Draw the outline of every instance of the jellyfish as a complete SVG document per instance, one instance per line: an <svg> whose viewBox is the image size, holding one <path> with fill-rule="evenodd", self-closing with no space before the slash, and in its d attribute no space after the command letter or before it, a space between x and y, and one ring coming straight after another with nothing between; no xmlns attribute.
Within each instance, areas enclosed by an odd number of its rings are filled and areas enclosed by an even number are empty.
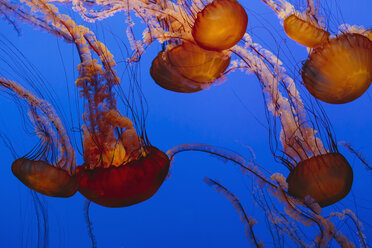
<svg viewBox="0 0 372 248"><path fill-rule="evenodd" d="M281 130L279 135L279 139L283 148L283 156L274 155L291 171L287 178L288 188L288 192L292 195L304 199L305 196L311 196L322 208L333 204L344 198L350 191L353 180L353 171L347 160L339 152L335 140L332 134L330 126L324 120L328 119L321 107L318 111L314 110L308 113L308 109L314 109L314 107L309 108L303 102L292 78L288 76L280 61L271 53L263 48L257 47L254 43L250 43L247 47L251 47L253 52L245 52L245 59L248 69L254 71L263 85L263 90L267 97L267 108L271 112L273 117L278 117L281 125ZM327 140L330 145L328 148L324 146L322 139ZM283 91L288 97L283 96L280 90L283 86ZM323 129L316 131L312 128L316 126ZM268 59L269 66L263 62ZM252 42L250 37L247 42ZM309 113L312 118L308 119Z"/></svg>
<svg viewBox="0 0 372 248"><path fill-rule="evenodd" d="M327 103L340 104L350 102L360 97L369 87L372 82L372 41L363 35L357 34L346 33L331 39L321 46L312 51L303 66L302 71L302 78L306 87L311 94L318 99Z"/></svg>
<svg viewBox="0 0 372 248"><path fill-rule="evenodd" d="M321 155L312 157L308 159L301 161L296 165L295 169L291 171L287 178L288 188L288 193L293 196L304 199L309 194L322 207L329 206L341 200L350 192L353 180L353 171L350 165L343 155L339 153L327 153Z"/></svg>
<svg viewBox="0 0 372 248"><path fill-rule="evenodd" d="M319 13L318 8L312 0L307 2L306 10L303 12L298 11L290 2L286 1L271 1L263 0L264 4L265 3L273 9L280 20L282 25L287 36L299 43L307 47L311 48L315 48L328 41L330 34L325 27L324 20L323 16Z"/></svg>
<svg viewBox="0 0 372 248"><path fill-rule="evenodd" d="M220 1L214 1L205 6L203 10L198 13L192 31L192 35L197 44L201 47L208 50L225 50L230 48L237 44L242 38L247 28L248 18L244 8L235 0L224 0Z"/></svg>
<svg viewBox="0 0 372 248"><path fill-rule="evenodd" d="M89 200L106 207L124 207L139 203L148 199L156 193L168 173L169 165L169 160L167 156L148 142L145 132L140 131L138 136L133 123L128 117L122 116L118 109L113 88L119 84L119 80L114 69L115 63L111 54L103 43L99 42L91 31L83 26L79 26L67 16L60 15L53 5L37 1L28 3L36 8L32 11L43 16L45 21L40 20L48 30L54 31L74 44L77 48L81 62L78 66L79 76L75 83L85 101L83 113L82 136L83 165L76 166L75 155L65 130L50 104L37 98L19 85L3 79L1 86L16 93L18 97L26 100L27 104L31 106L31 112L35 127L37 131L45 126L44 142L48 144L47 138L56 136L54 142L57 146L61 157L54 166L47 162L21 158L16 160L12 166L13 173L28 187L40 193L50 196L57 196L67 197L73 195L77 190ZM92 58L92 51L97 54L102 64L97 60ZM51 122L57 134L49 127ZM40 116L39 111L48 117L47 118ZM23 14L19 11L15 10L14 14ZM34 16L30 14L27 18Z"/></svg>
<svg viewBox="0 0 372 248"><path fill-rule="evenodd" d="M313 48L317 47L325 42L329 39L330 33L318 27L309 21L308 23L302 19L294 14L292 14L284 19L283 23L283 27L286 33L290 38L307 47Z"/></svg>
<svg viewBox="0 0 372 248"><path fill-rule="evenodd" d="M356 216L351 210L347 209L341 212L332 212L327 216L323 216L319 205L313 198L309 197L299 201L298 196L294 196L289 191L289 183L287 184L285 178L279 173L275 173L270 176L267 175L268 173L262 170L262 166L257 163L254 158L246 158L236 153L223 148L204 144L197 144L193 143L179 145L172 148L167 153L172 159L178 154L184 152L195 151L207 153L217 156L227 161L237 164L245 174L251 175L255 180L256 187L252 189L256 206L265 211L266 223L268 226L279 231L278 236L275 236L274 231L270 230L272 241L277 246L299 245L304 247L315 246L325 247L331 245L333 241L337 242L341 247L354 247L353 242L343 233L334 228L338 218L342 219L346 218L353 222L354 229L350 232L357 234L361 247L367 247L366 239L362 232L363 226ZM245 210L244 206L237 196L233 193L220 182L209 178L205 178L205 182L227 198L236 209L240 216L240 218L245 225L246 236L250 243L255 247L263 247L264 243L260 239L256 232L258 221ZM306 239L301 233L308 232L308 234L313 233L308 231L303 230L301 226L295 224L295 221L304 225L302 226L310 227L315 225L315 229L319 229L313 238ZM289 218L284 215L273 202L278 201L284 205L283 211L289 216ZM283 234L290 239L283 238ZM329 154L325 156L329 158ZM337 220L330 220L333 218Z"/></svg>
<svg viewBox="0 0 372 248"><path fill-rule="evenodd" d="M186 42L182 44L171 48L167 51L161 52L158 55L153 61L150 69L150 73L155 82L162 87L169 90L177 92L190 93L209 88L217 79L221 78L223 74L229 65L230 61L230 55L222 52L208 51L203 49L192 43Z"/></svg>
<svg viewBox="0 0 372 248"><path fill-rule="evenodd" d="M113 2L101 2L98 10L94 10L83 3L74 2L74 7L85 20L92 22L106 18L121 10L126 14L128 23L127 36L134 51L131 61L138 61L147 48L156 40L163 44L163 49L153 61L150 72L155 82L165 89L177 92L190 93L206 89L222 81L226 69L230 60L229 50L241 40L247 27L248 17L243 7L235 0L214 1L207 4L197 1L184 2L179 4L172 2L150 2L135 1ZM147 28L142 32L142 39L137 39L134 35L134 23L130 13L133 12L146 23ZM181 57L187 61L180 61Z"/></svg>
<svg viewBox="0 0 372 248"><path fill-rule="evenodd" d="M66 132L59 118L54 109L48 102L40 99L31 92L27 90L20 85L13 81L8 80L4 78L0 78L0 87L8 90L19 98L25 100L29 108L30 115L35 126L35 130L43 141L43 145L46 149L50 145L53 149L53 144L56 144L60 152L58 160L55 166L47 162L38 159L38 157L44 157L48 154L41 153L34 157L24 157L16 159L13 163L11 168L14 175L24 184L31 189L37 192L48 196L57 197L69 197L75 194L78 187L78 183L73 172L75 161L75 154Z"/></svg>
<svg viewBox="0 0 372 248"><path fill-rule="evenodd" d="M360 97L369 87L372 81L371 63L372 55L371 41L368 37L368 30L362 27L347 28L351 25L340 25L341 34L334 37L330 36L329 32L325 29L324 18L319 14L318 7L311 2L304 13L300 13L289 3L285 1L281 4L274 2L263 1L275 10L279 18L283 19L283 26L285 31L288 36L301 44L314 49L310 53L302 68L302 75L303 82L308 91L316 98L327 103L338 104L348 103Z"/></svg>

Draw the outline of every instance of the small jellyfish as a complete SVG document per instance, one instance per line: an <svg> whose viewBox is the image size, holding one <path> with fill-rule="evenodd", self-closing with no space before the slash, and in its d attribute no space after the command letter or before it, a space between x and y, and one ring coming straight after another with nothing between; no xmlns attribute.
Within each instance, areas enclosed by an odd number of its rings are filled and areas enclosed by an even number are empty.
<svg viewBox="0 0 372 248"><path fill-rule="evenodd" d="M48 196L55 197L69 197L75 194L77 190L78 186L78 182L75 176L70 175L67 171L57 167L55 167L48 163L40 160L36 161L30 159L24 158L19 158L13 162L12 167L12 171L15 176L25 185L31 189L37 192Z"/></svg>
<svg viewBox="0 0 372 248"><path fill-rule="evenodd" d="M188 93L196 92L207 88L223 75L223 73L229 65L231 56L226 53L205 50L190 42L184 42L182 44L160 53L158 55L153 61L150 69L150 73L155 82L162 87L169 90L177 92Z"/></svg>
<svg viewBox="0 0 372 248"><path fill-rule="evenodd" d="M298 16L293 14L284 19L283 26L286 33L290 38L307 47L313 48L317 47L328 40L330 35L328 32L309 21L304 20Z"/></svg>
<svg viewBox="0 0 372 248"><path fill-rule="evenodd" d="M74 174L75 160L75 153L71 145L69 138L63 125L59 117L53 107L45 100L41 99L17 83L13 81L0 77L0 88L6 89L9 93L14 94L16 98L22 99L26 104L29 110L29 116L34 125L35 132L42 141L41 150L36 150L35 155L31 153L27 156L16 159L13 163L11 168L13 173L24 185L37 192L48 196L57 197L69 197L75 194L78 187L78 183ZM49 158L48 150L58 150L58 155L56 159Z"/></svg>
<svg viewBox="0 0 372 248"><path fill-rule="evenodd" d="M241 40L247 28L248 18L244 8L235 0L216 0L206 6L202 11L198 13L192 31L192 35L197 44L203 48L209 50L223 50L231 48Z"/></svg>
<svg viewBox="0 0 372 248"><path fill-rule="evenodd" d="M312 51L302 68L302 78L305 85L308 90L315 98L328 103L341 104L350 102L360 97L369 87L372 81L372 41L360 34L356 34L346 33L331 39L327 42L316 48Z"/></svg>
<svg viewBox="0 0 372 248"><path fill-rule="evenodd" d="M272 8L276 13L278 17L282 20L282 24L284 29L287 36L299 43L307 47L312 48L317 47L328 40L330 35L328 31L323 27L325 26L322 22L323 18L320 16L317 8L312 1L307 1L308 4L305 12L302 13L296 10L292 4L286 1L273 1L261 0Z"/></svg>

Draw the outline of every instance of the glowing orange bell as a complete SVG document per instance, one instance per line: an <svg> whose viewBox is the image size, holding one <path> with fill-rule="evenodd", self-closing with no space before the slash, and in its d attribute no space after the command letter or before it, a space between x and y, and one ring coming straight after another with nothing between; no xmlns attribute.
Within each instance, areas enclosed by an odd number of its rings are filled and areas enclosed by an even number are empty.
<svg viewBox="0 0 372 248"><path fill-rule="evenodd" d="M307 89L314 97L325 102L330 103L338 104L350 102L361 96L368 88L372 81L372 41L360 34L343 34L326 42L319 47L315 48L302 67L302 78Z"/></svg>
<svg viewBox="0 0 372 248"><path fill-rule="evenodd" d="M19 158L13 162L12 167L12 171L15 176L24 184L31 189L37 192L48 196L57 197L69 197L75 194L78 187L78 183L75 176L69 175L67 171L53 166L43 161L34 161L29 159L23 158Z"/></svg>
<svg viewBox="0 0 372 248"><path fill-rule="evenodd" d="M232 47L239 42L244 35L247 27L248 17L243 7L235 0L215 0L206 6L202 11L198 13L192 30L192 34L197 44L201 47L208 50L224 50Z"/></svg>
<svg viewBox="0 0 372 248"><path fill-rule="evenodd" d="M313 48L317 47L328 40L330 34L326 31L320 28L309 22L304 20L297 16L292 14L284 19L283 27L287 35L292 39L303 45L308 47Z"/></svg>

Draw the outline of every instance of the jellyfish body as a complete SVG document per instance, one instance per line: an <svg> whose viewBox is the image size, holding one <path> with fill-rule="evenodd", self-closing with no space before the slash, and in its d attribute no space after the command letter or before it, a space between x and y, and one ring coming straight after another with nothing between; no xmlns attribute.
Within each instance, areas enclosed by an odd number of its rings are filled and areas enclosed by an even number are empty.
<svg viewBox="0 0 372 248"><path fill-rule="evenodd" d="M286 33L290 38L303 45L308 47L313 48L317 47L328 40L330 34L326 31L316 26L310 22L302 19L294 14L292 14L284 19L283 26Z"/></svg>
<svg viewBox="0 0 372 248"><path fill-rule="evenodd" d="M150 69L150 73L155 82L160 86L166 89L177 92L188 93L196 92L210 87L223 73L227 68L230 62L230 56L222 52L209 51L205 50L190 42L184 42L184 43L169 50L164 52L160 52L157 57L153 61Z"/></svg>
<svg viewBox="0 0 372 248"><path fill-rule="evenodd" d="M37 192L48 196L57 197L69 197L75 194L78 188L78 183L75 176L71 176L67 171L60 168L55 167L43 161L34 161L29 159L23 158L19 158L13 162L12 167L12 171L15 176L25 185L29 188Z"/></svg>
<svg viewBox="0 0 372 248"><path fill-rule="evenodd" d="M77 190L78 184L74 175L75 161L75 154L66 131L58 115L52 106L44 99L39 98L30 91L26 89L17 82L0 77L0 88L5 89L24 101L29 109L29 118L37 124L34 125L35 133L39 134L39 138L43 141L43 149L37 154L32 154L37 157L44 157L44 161L36 161L23 157L14 161L11 168L14 175L25 185L31 189L47 196L60 197L69 197L75 194ZM58 161L50 161L44 151L49 149L54 149L58 150Z"/></svg>
<svg viewBox="0 0 372 248"><path fill-rule="evenodd" d="M338 104L350 102L361 96L368 88L372 81L372 43L369 39L362 35L356 34L344 34L330 40L314 50L309 56L302 68L302 78L307 89L314 97L325 102L330 103Z"/></svg>
<svg viewBox="0 0 372 248"><path fill-rule="evenodd" d="M315 156L300 162L290 173L287 178L288 188L288 193L297 198L303 199L306 196L311 196L322 208L333 204L341 200L350 192L353 181L353 171L347 160L339 153L328 153L317 156Z"/></svg>
<svg viewBox="0 0 372 248"><path fill-rule="evenodd" d="M161 186L168 173L170 162L167 156L161 151L154 147L146 147L147 154L126 164L117 167L103 168L96 168L92 170L84 166L77 167L77 178L79 182L79 192L88 199L100 205L107 207L125 207L133 205L146 200L153 196Z"/></svg>
<svg viewBox="0 0 372 248"><path fill-rule="evenodd" d="M192 35L197 44L201 47L208 50L223 50L231 48L240 41L244 34L247 27L248 19L247 15L243 7L235 0L216 0L206 6L200 13L199 11L192 30Z"/></svg>
<svg viewBox="0 0 372 248"><path fill-rule="evenodd" d="M84 165L77 167L76 177L79 183L78 191L89 200L106 207L125 207L145 201L155 194L162 184L168 173L170 162L167 156L161 151L147 143L143 137L138 136L131 120L127 117L122 116L118 110L112 109L107 112L101 112L100 120L102 126L97 130L93 130L87 126L83 126L83 147Z"/></svg>

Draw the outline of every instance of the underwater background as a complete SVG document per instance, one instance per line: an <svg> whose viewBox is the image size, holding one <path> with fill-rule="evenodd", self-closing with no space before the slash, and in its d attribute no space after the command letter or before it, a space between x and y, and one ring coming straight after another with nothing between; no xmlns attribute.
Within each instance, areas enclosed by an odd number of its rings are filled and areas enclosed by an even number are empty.
<svg viewBox="0 0 372 248"><path fill-rule="evenodd" d="M261 209L257 207L252 197L252 188L257 182L251 175L242 173L236 165L207 154L195 152L185 152L176 156L168 177L156 194L147 201L125 208L106 208L92 203L89 210L94 233L98 247L250 247L239 214L226 198L204 182L205 177L219 181L240 199L248 215L256 219L255 234L268 247L274 247ZM254 75L238 71L229 74L223 83L193 94L184 94L168 91L155 84L149 73L150 64L162 47L157 41L148 48L135 69L135 75L125 73L127 52L130 48L125 34L126 26L124 15L120 13L101 22L86 23L66 5L60 8L76 21L89 27L110 50L118 64L116 68L123 84L129 83L135 79L141 84L146 101L146 131L151 144L165 152L176 145L187 143L201 143L226 148L251 159L254 153L255 161L272 173L277 172L287 176L289 172L283 165L275 161L269 147L269 126L265 114L265 105L260 84ZM50 247L92 247L84 214L84 197L78 193L70 198L53 198L39 195L48 221L38 220L40 210L30 192L11 172L10 167L16 157L4 143L0 146L2 203L0 207L0 247L35 247L45 245L40 239L47 239ZM52 104L62 116L71 134L77 133L79 117L77 109L82 107L75 101L79 98L74 83L77 77L76 67L79 62L75 47L50 34L20 23L18 32L4 20L0 22L0 65L1 73L15 80L26 78L32 82L42 80L43 84L37 84L40 91L49 92L54 100ZM281 58L290 76L300 82L301 63L307 58L306 48L287 38L278 19L270 8L258 0L240 1L248 15L248 33L260 44ZM341 105L322 104L331 122L337 140L350 143L365 156L367 161L372 161L372 114L372 93L370 88L364 95L353 102ZM371 204L372 172L366 169L358 158L340 146L340 150L348 160L354 170L354 184L348 196L339 203L323 209L323 214L351 207L362 223L368 244L372 244L372 209ZM0 94L0 133L14 148L19 157L28 153L37 142L37 137L27 132L24 117L13 100L5 94ZM372 0L342 0L325 2L323 7L329 18L334 29L341 24L372 26ZM26 61L23 67L9 69L9 64L17 60ZM3 51L8 45L15 51L11 62ZM303 86L298 83L298 88L304 98L309 96ZM336 227L341 230L350 228L347 223ZM46 234L39 225L46 224ZM142 24L135 20L140 30ZM83 161L80 153L78 161Z"/></svg>

